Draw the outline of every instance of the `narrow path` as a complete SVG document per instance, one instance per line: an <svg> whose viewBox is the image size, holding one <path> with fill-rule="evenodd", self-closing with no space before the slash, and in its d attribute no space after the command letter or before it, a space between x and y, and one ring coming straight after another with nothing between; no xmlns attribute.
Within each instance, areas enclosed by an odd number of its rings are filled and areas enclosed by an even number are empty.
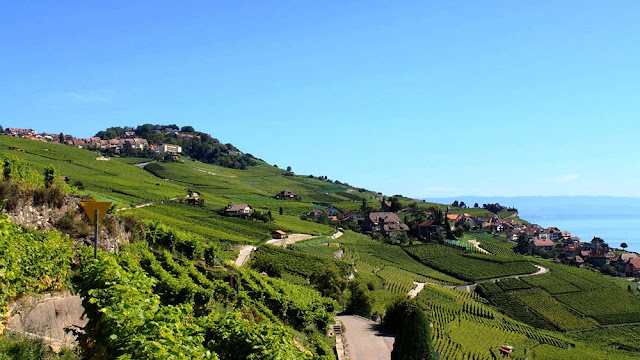
<svg viewBox="0 0 640 360"><path fill-rule="evenodd" d="M491 253L483 248L480 247L480 244L482 244L475 239L470 239L472 240L468 240L468 243L471 243L474 247L477 250L481 253L489 255L491 255Z"/></svg>
<svg viewBox="0 0 640 360"><path fill-rule="evenodd" d="M409 298L413 298L417 296L423 289L425 285L425 283L423 282L418 282L414 281L413 283L418 286L415 288L409 291L407 295L408 295Z"/></svg>
<svg viewBox="0 0 640 360"><path fill-rule="evenodd" d="M138 205L131 207L127 207L118 209L115 211L123 211L125 210L136 209L144 207L153 205L153 202L149 202L147 203L146 203Z"/></svg>
<svg viewBox="0 0 640 360"><path fill-rule="evenodd" d="M339 238L344 235L344 233L340 231L337 231L337 232L332 235L331 234L331 239L335 239L334 240Z"/></svg>
<svg viewBox="0 0 640 360"><path fill-rule="evenodd" d="M533 264L538 268L537 272L529 274L513 275L501 277L487 279L479 280L471 284L456 286L445 286L445 287L458 290L465 291L469 292L474 291L479 283L494 282L505 279L512 278L519 278L524 277L541 275L546 273L550 270L548 268L538 265Z"/></svg>
<svg viewBox="0 0 640 360"><path fill-rule="evenodd" d="M134 164L141 169L144 169L145 166L151 163L157 162L155 161L156 160L152 161L140 163Z"/></svg>
<svg viewBox="0 0 640 360"><path fill-rule="evenodd" d="M391 357L391 352L393 348L394 338L392 335L384 331L380 325L373 321L358 316L350 315L340 315L336 317L344 324L345 328L344 336L346 340L346 346L347 358L351 360L389 360Z"/></svg>
<svg viewBox="0 0 640 360"><path fill-rule="evenodd" d="M245 264L249 257L252 251L256 249L254 246L248 245L244 245L246 246L241 246L240 249L238 257L234 262L236 266L241 267Z"/></svg>

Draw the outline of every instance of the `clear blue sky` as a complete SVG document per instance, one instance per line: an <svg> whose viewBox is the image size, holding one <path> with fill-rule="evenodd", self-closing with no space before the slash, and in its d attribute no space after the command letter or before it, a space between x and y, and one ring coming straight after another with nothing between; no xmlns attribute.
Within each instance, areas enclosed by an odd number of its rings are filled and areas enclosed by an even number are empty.
<svg viewBox="0 0 640 360"><path fill-rule="evenodd" d="M321 175L391 194L425 197L464 195L599 195L640 196L640 3L636 1L391 1L224 1L174 2L111 1L99 5L84 1L4 2L0 37L0 125L89 136L106 127L155 123L191 125L281 167L292 166L297 173Z"/></svg>

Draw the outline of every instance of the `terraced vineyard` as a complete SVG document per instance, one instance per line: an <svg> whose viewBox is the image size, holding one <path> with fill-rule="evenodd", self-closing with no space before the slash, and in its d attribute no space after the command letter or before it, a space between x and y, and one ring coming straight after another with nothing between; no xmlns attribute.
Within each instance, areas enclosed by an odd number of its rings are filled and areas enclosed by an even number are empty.
<svg viewBox="0 0 640 360"><path fill-rule="evenodd" d="M529 289L525 290L519 290L509 293L526 307L532 311L538 314L547 321L563 331L588 329L596 327L598 324L591 319L585 318L570 308L563 305L546 292L540 289Z"/></svg>
<svg viewBox="0 0 640 360"><path fill-rule="evenodd" d="M350 271L350 266L343 262L312 255L299 251L290 250L270 245L263 245L258 248L252 256L252 265L261 264L268 264L279 268L283 272L290 273L308 279L315 270L328 262L335 264L341 271L343 275L347 275Z"/></svg>
<svg viewBox="0 0 640 360"><path fill-rule="evenodd" d="M429 281L444 284L462 284L463 282L453 277L416 261L405 253L400 247L390 245L375 241L364 235L355 233L348 231L345 235L338 239L344 248L357 254L358 259L364 261L377 267L390 266L409 272L416 274L425 278Z"/></svg>
<svg viewBox="0 0 640 360"><path fill-rule="evenodd" d="M405 294L416 286L413 282L415 281L422 282L428 281L428 279L419 275L400 269L390 266L386 266L375 273L384 281L384 282L388 290L397 294Z"/></svg>
<svg viewBox="0 0 640 360"><path fill-rule="evenodd" d="M536 267L527 261L520 259L474 254L472 255L466 254L461 250L445 246L434 244L424 244L426 245L410 246L403 248L407 253L427 265L461 279L472 281L514 275L534 273L537 270Z"/></svg>

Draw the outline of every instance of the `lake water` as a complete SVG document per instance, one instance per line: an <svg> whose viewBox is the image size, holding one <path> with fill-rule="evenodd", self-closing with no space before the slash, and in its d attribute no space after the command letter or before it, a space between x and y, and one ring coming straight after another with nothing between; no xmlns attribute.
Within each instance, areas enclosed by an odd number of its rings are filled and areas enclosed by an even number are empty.
<svg viewBox="0 0 640 360"><path fill-rule="evenodd" d="M573 236L581 237L581 241L588 242L595 236L599 237L605 240L610 246L619 248L620 244L624 241L628 246L627 251L640 252L640 217L600 216L581 217L561 216L551 217L538 214L532 214L526 215L521 213L520 216L528 221L539 224L544 227L554 226L562 230L571 232Z"/></svg>
<svg viewBox="0 0 640 360"><path fill-rule="evenodd" d="M554 226L563 231L570 231L572 235L580 237L581 241L588 242L595 236L602 238L611 246L618 248L623 241L628 245L627 251L640 252L640 198L606 197L593 197L585 196L567 197L563 196L549 197L484 197L462 196L454 198L440 198L428 200L449 204L454 200L463 201L467 204L477 203L481 204L498 202L503 205L516 207L519 212L519 217L530 222L546 227Z"/></svg>

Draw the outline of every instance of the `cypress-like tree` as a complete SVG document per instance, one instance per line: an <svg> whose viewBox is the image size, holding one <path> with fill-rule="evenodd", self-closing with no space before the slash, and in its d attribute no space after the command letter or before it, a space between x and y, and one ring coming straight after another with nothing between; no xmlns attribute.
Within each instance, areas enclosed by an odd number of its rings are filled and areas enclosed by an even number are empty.
<svg viewBox="0 0 640 360"><path fill-rule="evenodd" d="M424 311L420 309L415 309L406 319L395 339L393 350L391 354L391 360L428 360L436 358L431 339L430 324Z"/></svg>

